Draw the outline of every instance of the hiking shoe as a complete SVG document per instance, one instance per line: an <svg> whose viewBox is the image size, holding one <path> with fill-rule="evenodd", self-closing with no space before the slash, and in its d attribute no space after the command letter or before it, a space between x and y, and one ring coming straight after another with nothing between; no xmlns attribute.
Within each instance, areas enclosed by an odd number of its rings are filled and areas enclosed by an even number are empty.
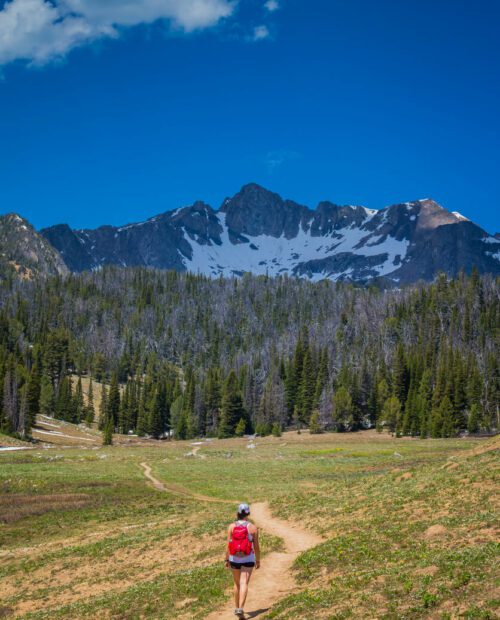
<svg viewBox="0 0 500 620"><path fill-rule="evenodd" d="M239 618L244 618L244 610L241 608L236 608L234 612L235 615Z"/></svg>

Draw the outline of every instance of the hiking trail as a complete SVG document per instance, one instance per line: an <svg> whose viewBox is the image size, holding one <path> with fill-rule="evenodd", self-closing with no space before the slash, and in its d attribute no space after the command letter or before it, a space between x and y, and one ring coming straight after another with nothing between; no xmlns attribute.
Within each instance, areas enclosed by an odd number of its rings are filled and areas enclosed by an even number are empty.
<svg viewBox="0 0 500 620"><path fill-rule="evenodd" d="M280 599L296 590L296 583L291 573L291 567L299 554L323 542L321 537L296 525L272 516L267 502L251 503L251 516L256 525L264 532L282 538L285 546L284 551L267 553L263 558L260 569L253 572L246 605L246 619L257 618L264 615ZM224 500L193 493L184 488L174 484L164 483L153 476L151 468L147 463L141 463L145 476L158 491L170 492L206 502L230 504L236 507L240 500ZM228 584L231 579L231 593L228 603L219 609L205 616L205 620L222 620L234 618L234 603L232 593L232 580L228 572Z"/></svg>

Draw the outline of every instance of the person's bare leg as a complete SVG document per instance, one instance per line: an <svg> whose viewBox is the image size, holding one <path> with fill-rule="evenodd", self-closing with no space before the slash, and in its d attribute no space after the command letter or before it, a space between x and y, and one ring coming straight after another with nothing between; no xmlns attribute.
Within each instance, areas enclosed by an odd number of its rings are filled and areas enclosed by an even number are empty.
<svg viewBox="0 0 500 620"><path fill-rule="evenodd" d="M238 608L240 607L239 603L240 593L240 582L241 572L243 572L239 569L232 569L233 578L234 582L234 593L235 607Z"/></svg>
<svg viewBox="0 0 500 620"><path fill-rule="evenodd" d="M246 601L248 591L248 587L249 583L253 570L253 568L243 567L241 569L241 575L239 585L239 605L236 605L243 609Z"/></svg>

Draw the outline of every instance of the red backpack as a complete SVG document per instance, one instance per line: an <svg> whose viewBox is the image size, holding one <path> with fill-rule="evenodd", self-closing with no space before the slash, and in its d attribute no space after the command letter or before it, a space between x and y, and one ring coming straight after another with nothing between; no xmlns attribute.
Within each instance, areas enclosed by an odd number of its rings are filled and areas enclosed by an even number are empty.
<svg viewBox="0 0 500 620"><path fill-rule="evenodd" d="M252 552L252 543L249 537L248 526L237 523L233 529L232 536L229 545L229 551L232 556L240 557L250 555Z"/></svg>

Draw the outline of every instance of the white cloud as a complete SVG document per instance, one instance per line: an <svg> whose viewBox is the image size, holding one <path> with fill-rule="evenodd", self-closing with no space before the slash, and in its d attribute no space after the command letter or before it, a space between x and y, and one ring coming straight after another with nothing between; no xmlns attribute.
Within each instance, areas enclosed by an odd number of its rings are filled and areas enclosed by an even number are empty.
<svg viewBox="0 0 500 620"><path fill-rule="evenodd" d="M300 154L294 151L289 150L285 149L281 149L277 150L268 152L265 158L264 162L266 166L269 173L273 173L280 167L288 161L297 160L300 156Z"/></svg>
<svg viewBox="0 0 500 620"><path fill-rule="evenodd" d="M265 25L259 25L254 28L253 35L253 40L256 41L260 41L266 39L270 37L270 32L267 26Z"/></svg>
<svg viewBox="0 0 500 620"><path fill-rule="evenodd" d="M269 12L273 12L277 11L280 7L278 0L267 0L264 5L264 6Z"/></svg>
<svg viewBox="0 0 500 620"><path fill-rule="evenodd" d="M118 37L120 28L151 23L161 19L169 20L174 27L188 32L213 26L234 12L238 0L9 0L0 11L0 66L21 58L35 64L42 64L63 56L75 47L103 37Z"/></svg>

